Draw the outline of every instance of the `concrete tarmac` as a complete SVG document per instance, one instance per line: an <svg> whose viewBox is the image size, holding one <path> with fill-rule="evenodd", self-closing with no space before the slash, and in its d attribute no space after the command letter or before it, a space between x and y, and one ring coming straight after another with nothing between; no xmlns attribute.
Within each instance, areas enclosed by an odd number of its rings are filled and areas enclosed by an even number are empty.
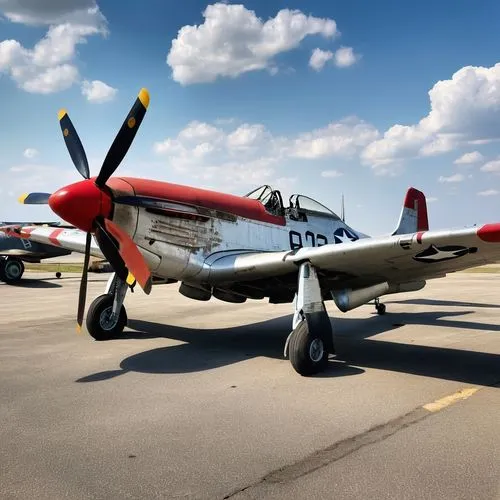
<svg viewBox="0 0 500 500"><path fill-rule="evenodd" d="M121 339L97 343L86 334L75 333L79 276L67 274L56 280L52 274L26 273L20 286L0 285L0 498L5 499L222 499L275 498L500 499L500 275L459 273L430 283L420 292L385 297L388 313L379 318L370 304L344 314L328 303L336 334L338 355L324 375L301 378L282 356L284 342L290 330L292 304L270 305L261 300L232 305L218 301L196 302L177 294L178 284L156 286L148 297L138 288L125 299L130 324ZM88 304L103 291L108 274L90 274Z"/></svg>

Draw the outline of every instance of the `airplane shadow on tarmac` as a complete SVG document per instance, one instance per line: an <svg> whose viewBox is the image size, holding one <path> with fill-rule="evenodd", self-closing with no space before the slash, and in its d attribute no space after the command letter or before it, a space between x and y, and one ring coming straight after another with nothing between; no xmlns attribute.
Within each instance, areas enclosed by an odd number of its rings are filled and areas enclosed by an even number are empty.
<svg viewBox="0 0 500 500"><path fill-rule="evenodd" d="M393 301L384 301L385 304L411 304L415 305L436 306L468 307L481 308L500 308L500 304L491 304L485 303L469 302L449 300L441 300L420 298L418 299L395 300Z"/></svg>
<svg viewBox="0 0 500 500"><path fill-rule="evenodd" d="M418 334L406 344L369 338L408 324L443 328L450 327L479 331L500 332L500 326L452 318L467 315L474 311L464 311L439 311L403 313L389 313L381 317L375 314L368 319L333 317L337 354L326 371L316 377L337 377L364 373L364 368L373 368L488 386L496 385L500 380L500 354L418 345ZM225 329L200 330L167 325L140 320L129 320L129 330L124 333L124 339L167 338L185 342L184 344L157 348L131 355L120 362L120 369L96 373L80 378L76 382L95 382L109 379L129 371L155 374L186 373L212 369L259 356L283 359L283 346L290 329L292 315L257 323Z"/></svg>
<svg viewBox="0 0 500 500"><path fill-rule="evenodd" d="M48 288L59 288L63 286L47 279L34 279L24 278L17 283L12 285L8 285L0 281L0 285L21 288L39 289ZM52 278L49 279L52 280Z"/></svg>

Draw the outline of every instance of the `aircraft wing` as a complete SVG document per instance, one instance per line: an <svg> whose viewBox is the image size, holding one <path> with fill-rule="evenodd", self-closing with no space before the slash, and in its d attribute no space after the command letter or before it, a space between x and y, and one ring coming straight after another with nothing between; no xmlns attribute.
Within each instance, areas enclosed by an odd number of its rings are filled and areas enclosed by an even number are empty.
<svg viewBox="0 0 500 500"><path fill-rule="evenodd" d="M0 227L0 230L9 236L20 238L28 239L35 242L46 244L81 253L85 252L86 233L76 228L51 227L47 226L25 226L12 225ZM92 238L90 255L99 258L104 258L94 238Z"/></svg>
<svg viewBox="0 0 500 500"><path fill-rule="evenodd" d="M410 234L361 239L356 241L337 244L329 244L318 247L304 247L293 251L253 253L237 253L230 255L214 255L205 262L209 268L209 280L214 283L234 283L282 276L297 271L297 265L304 261L310 261L329 282L328 286L332 289L344 287L361 287L383 282L402 283L441 277L448 273L486 264L500 261L500 223L449 231L427 231Z"/></svg>

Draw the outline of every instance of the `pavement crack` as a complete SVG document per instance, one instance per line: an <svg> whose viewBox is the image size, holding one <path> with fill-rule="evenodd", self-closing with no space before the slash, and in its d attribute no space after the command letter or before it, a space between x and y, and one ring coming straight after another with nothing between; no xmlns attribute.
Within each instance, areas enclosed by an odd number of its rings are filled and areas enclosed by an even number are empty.
<svg viewBox="0 0 500 500"><path fill-rule="evenodd" d="M319 450L292 464L286 465L269 473L253 484L244 487L225 496L224 500L230 499L241 493L268 483L274 484L291 482L339 460L368 445L383 441L394 434L423 420L433 414L420 407L387 422L371 428L362 433L337 442L323 449Z"/></svg>
<svg viewBox="0 0 500 500"><path fill-rule="evenodd" d="M284 466L269 473L256 482L239 489L225 496L224 500L232 498L239 494L266 484L286 483L300 478L340 460L366 446L383 441L400 431L414 425L435 414L427 410L424 404L401 416L369 429L364 432L337 442L323 449L317 451L294 463ZM500 385L500 381L488 384L489 387L496 387ZM481 386L478 390L483 389L488 386Z"/></svg>

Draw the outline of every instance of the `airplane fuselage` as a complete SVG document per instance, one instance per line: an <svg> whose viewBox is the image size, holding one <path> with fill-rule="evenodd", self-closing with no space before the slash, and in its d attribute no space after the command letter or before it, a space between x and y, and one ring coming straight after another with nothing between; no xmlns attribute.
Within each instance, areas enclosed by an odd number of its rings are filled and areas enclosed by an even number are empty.
<svg viewBox="0 0 500 500"><path fill-rule="evenodd" d="M147 206L138 207L120 203L114 203L113 220L126 230L139 247L154 275L184 281L204 282L211 281L209 258L213 261L216 255L226 255L232 251L245 252L276 252L357 240L365 236L349 227L333 213L281 207L278 215L267 212L259 201L164 183L125 178L120 180L110 179L110 186L118 190L113 194L117 200L128 195L143 196ZM125 184L132 186L131 191Z"/></svg>

